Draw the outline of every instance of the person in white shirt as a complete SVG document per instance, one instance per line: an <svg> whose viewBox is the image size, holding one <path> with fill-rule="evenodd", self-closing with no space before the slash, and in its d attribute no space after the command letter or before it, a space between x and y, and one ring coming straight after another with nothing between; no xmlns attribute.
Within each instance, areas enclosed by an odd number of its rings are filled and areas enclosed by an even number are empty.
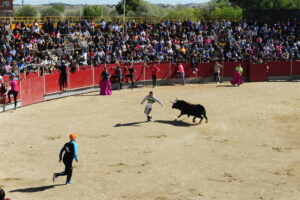
<svg viewBox="0 0 300 200"><path fill-rule="evenodd" d="M141 104L143 104L147 99L147 103L146 106L144 110L144 114L145 113L147 117L147 121L151 121L152 120L152 116L150 115L150 111L151 113L153 103L157 102L161 104L161 106L163 106L162 102L159 100L153 97L153 93L151 90L149 93L149 95L148 95L142 100Z"/></svg>

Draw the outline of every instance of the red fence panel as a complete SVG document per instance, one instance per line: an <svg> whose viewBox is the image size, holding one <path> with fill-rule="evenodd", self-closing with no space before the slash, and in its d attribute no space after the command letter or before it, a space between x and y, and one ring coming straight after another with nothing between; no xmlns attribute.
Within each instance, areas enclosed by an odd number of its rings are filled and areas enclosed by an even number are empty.
<svg viewBox="0 0 300 200"><path fill-rule="evenodd" d="M213 69L214 63L199 63L197 66L197 76L200 77L212 77L213 75Z"/></svg>
<svg viewBox="0 0 300 200"><path fill-rule="evenodd" d="M193 78L197 76L196 71L195 73L190 63L182 63L183 67L184 67L185 77L188 78Z"/></svg>
<svg viewBox="0 0 300 200"><path fill-rule="evenodd" d="M292 72L293 75L300 75L300 61L293 61Z"/></svg>
<svg viewBox="0 0 300 200"><path fill-rule="evenodd" d="M22 96L22 106L30 105L31 104L44 101L44 87L43 78L44 77L31 74L28 75L26 79L22 80L22 90L21 88Z"/></svg>
<svg viewBox="0 0 300 200"><path fill-rule="evenodd" d="M53 93L61 91L59 83L60 77L60 73L55 73L51 74L46 74L45 77L45 90L46 94Z"/></svg>
<svg viewBox="0 0 300 200"><path fill-rule="evenodd" d="M136 63L133 65L134 71L135 69L134 77L134 81L142 81L146 80L144 78L144 63Z"/></svg>
<svg viewBox="0 0 300 200"><path fill-rule="evenodd" d="M73 73L69 73L69 84L70 84L68 88L71 89L81 88L83 87L92 86L93 84L93 71L89 69L89 70L78 71Z"/></svg>
<svg viewBox="0 0 300 200"><path fill-rule="evenodd" d="M252 82L267 81L267 65L265 64L250 64L249 73L249 81Z"/></svg>
<svg viewBox="0 0 300 200"><path fill-rule="evenodd" d="M267 65L269 66L269 70L268 75L271 76L290 76L291 74L291 62L287 61L274 61L272 62L268 62Z"/></svg>

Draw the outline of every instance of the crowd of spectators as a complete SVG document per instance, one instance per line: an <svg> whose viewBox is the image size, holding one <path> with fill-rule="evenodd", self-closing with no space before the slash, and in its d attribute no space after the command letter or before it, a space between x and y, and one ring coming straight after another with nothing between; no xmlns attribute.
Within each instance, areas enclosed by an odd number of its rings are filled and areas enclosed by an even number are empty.
<svg viewBox="0 0 300 200"><path fill-rule="evenodd" d="M41 25L36 20L31 24L17 23L13 26L8 21L0 23L0 74L17 73L25 69L33 70L45 65L45 70L51 73L52 69L59 68L62 60L73 68L78 65L83 65L109 63L150 62L154 61L159 62L167 61L176 62L188 62L193 65L203 62L213 62L222 60L229 61L242 61L249 60L256 63L275 60L300 59L300 20L287 20L271 24L260 24L225 20L217 21L194 21L188 20L182 21L178 20L173 22L168 20L157 23L148 22L138 23L134 21L129 21L123 25L119 20L115 22L102 20L98 22L87 20L71 24L68 20L54 23L49 19Z"/></svg>

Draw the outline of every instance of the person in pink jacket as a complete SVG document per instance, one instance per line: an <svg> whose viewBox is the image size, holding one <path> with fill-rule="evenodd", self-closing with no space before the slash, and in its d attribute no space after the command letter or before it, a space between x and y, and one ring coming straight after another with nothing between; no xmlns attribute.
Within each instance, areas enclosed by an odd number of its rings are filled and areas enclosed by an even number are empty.
<svg viewBox="0 0 300 200"><path fill-rule="evenodd" d="M11 104L11 97L9 96L13 95L15 108L16 110L17 106L17 98L19 90L18 80L17 76L13 73L12 72L11 77L9 83L11 87L11 89L8 93L9 104L10 102Z"/></svg>
<svg viewBox="0 0 300 200"><path fill-rule="evenodd" d="M177 68L177 73L179 78L182 78L183 82L183 86L185 83L185 74L183 66L180 62Z"/></svg>

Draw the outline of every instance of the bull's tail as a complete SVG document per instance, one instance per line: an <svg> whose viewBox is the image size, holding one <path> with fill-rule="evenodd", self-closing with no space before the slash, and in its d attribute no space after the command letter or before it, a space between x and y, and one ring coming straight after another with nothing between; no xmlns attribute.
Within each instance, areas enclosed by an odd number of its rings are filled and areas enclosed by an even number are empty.
<svg viewBox="0 0 300 200"><path fill-rule="evenodd" d="M204 110L203 115L206 120L206 123L208 123L208 119L206 115L206 109L204 107Z"/></svg>

